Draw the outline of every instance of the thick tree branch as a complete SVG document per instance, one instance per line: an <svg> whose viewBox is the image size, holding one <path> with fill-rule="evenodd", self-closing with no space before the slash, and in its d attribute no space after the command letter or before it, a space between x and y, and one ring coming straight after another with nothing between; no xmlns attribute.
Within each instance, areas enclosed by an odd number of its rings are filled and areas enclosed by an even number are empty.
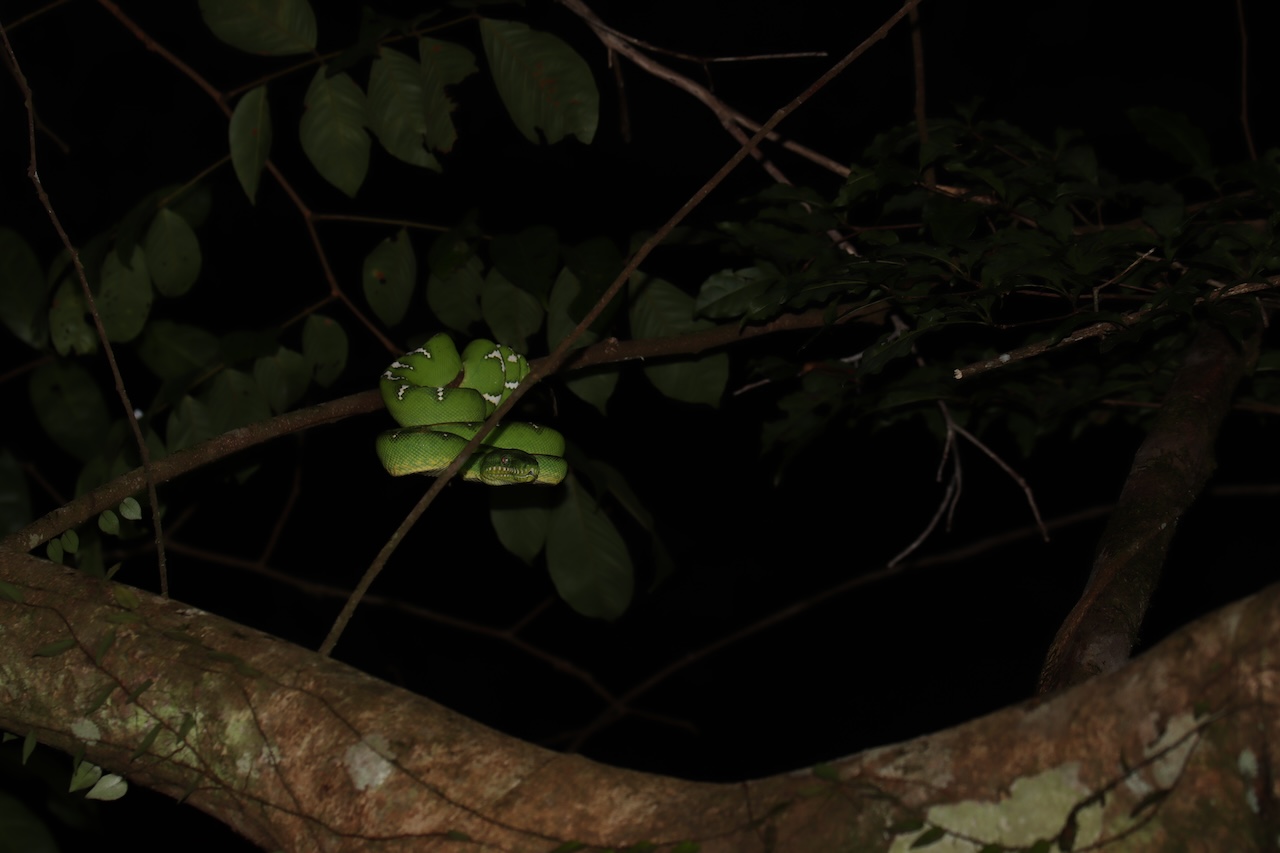
<svg viewBox="0 0 1280 853"><path fill-rule="evenodd" d="M1050 647L1040 678L1040 692L1050 692L1120 668L1129 656L1161 572L1178 521L1204 487L1215 466L1214 447L1220 425L1231 407L1231 400L1240 378L1251 369L1258 355L1259 335L1250 335L1243 349L1220 327L1206 322L1195 338L1134 461L1116 507L1101 538L1085 592L1063 624Z"/></svg>
<svg viewBox="0 0 1280 853"><path fill-rule="evenodd" d="M816 768L738 784L702 784L614 768L522 743L333 660L176 602L109 583L24 555L0 550L0 728L35 738L208 812L270 850L467 850L542 853L572 840L598 850L651 842L666 850L691 841L704 853L906 850L930 831L970 850L993 844L1003 849L1166 849L1185 842L1189 825L1206 850L1254 849L1251 840L1276 833L1268 821L1275 810L1268 745L1280 739L1280 687L1274 650L1280 646L1280 587L1274 587L1190 625L1123 671L1046 700L1031 701L927 738L871 750ZM58 656L32 654L45 645L70 638L74 644ZM1217 791L1213 810L1205 810L1205 791Z"/></svg>

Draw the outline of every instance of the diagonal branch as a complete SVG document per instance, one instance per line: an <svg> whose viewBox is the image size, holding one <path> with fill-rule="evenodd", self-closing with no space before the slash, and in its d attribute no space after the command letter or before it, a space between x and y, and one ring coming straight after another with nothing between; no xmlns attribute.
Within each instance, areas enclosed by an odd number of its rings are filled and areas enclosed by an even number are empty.
<svg viewBox="0 0 1280 853"><path fill-rule="evenodd" d="M1118 669L1128 660L1151 596L1155 589L1179 518L1201 492L1215 466L1214 445L1239 380L1256 362L1261 337L1255 331L1240 348L1224 329L1206 322L1194 339L1145 440L1138 450L1118 502L1099 543L1085 591L1052 642L1040 677L1039 692L1048 693Z"/></svg>

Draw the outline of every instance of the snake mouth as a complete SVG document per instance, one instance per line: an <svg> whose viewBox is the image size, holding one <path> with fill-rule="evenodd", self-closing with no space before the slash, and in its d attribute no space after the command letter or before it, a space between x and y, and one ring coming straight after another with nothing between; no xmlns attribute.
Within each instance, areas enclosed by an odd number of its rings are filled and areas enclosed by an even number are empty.
<svg viewBox="0 0 1280 853"><path fill-rule="evenodd" d="M531 455L518 451L505 450L500 453L489 453L480 463L481 477L486 484L496 485L531 483L538 480L538 462Z"/></svg>

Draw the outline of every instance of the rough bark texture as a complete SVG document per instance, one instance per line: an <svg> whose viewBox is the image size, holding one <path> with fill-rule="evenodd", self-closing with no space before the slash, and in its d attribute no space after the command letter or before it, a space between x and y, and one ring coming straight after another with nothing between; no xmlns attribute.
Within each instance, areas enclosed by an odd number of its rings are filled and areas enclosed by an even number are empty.
<svg viewBox="0 0 1280 853"><path fill-rule="evenodd" d="M1041 693L1054 691L1118 669L1128 660L1163 567L1178 521L1203 489L1215 467L1215 442L1239 381L1257 359L1258 338L1254 336L1241 348L1222 328L1206 323L1196 336L1143 443L1139 447L1115 509L1100 540L1086 590L1060 628L1048 652L1038 685Z"/></svg>
<svg viewBox="0 0 1280 853"><path fill-rule="evenodd" d="M946 732L834 761L831 765L741 784L700 784L613 768L519 742L332 660L190 607L86 576L19 553L0 553L0 727L71 752L83 747L86 759L212 813L264 847L285 850L456 850L465 836L470 850L549 851L572 839L596 849L650 841L672 851L681 842L696 842L703 853L726 851L905 851L926 832L939 836L933 851L977 850L986 844L1026 848L1044 839L1114 850L1186 849L1188 837L1202 850L1245 850L1278 835L1269 743L1280 738L1278 652L1280 648L1280 586L1198 621L1120 672L1055 696L1012 708ZM54 657L32 653L66 637L75 644Z"/></svg>

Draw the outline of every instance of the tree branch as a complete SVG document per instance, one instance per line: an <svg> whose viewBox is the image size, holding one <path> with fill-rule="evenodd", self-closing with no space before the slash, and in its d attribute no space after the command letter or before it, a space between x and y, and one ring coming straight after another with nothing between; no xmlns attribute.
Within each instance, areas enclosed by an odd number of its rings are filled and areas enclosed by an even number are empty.
<svg viewBox="0 0 1280 853"><path fill-rule="evenodd" d="M1149 432L1136 454L1119 500L1098 545L1094 565L1083 594L1051 643L1038 685L1042 693L1078 684L1096 675L1113 672L1128 660L1151 596L1157 584L1178 520L1202 490L1215 466L1214 447L1220 425L1231 407L1231 400L1238 382L1257 360L1261 335L1253 333L1242 348L1220 327L1205 322L1192 343Z"/></svg>

